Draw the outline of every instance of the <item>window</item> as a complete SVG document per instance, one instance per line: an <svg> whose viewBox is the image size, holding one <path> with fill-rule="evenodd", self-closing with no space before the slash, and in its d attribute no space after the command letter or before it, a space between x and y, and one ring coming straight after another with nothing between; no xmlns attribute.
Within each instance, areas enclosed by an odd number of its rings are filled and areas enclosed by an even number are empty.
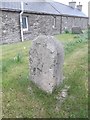
<svg viewBox="0 0 90 120"><path fill-rule="evenodd" d="M53 29L54 28L56 27L56 17L54 17Z"/></svg>
<svg viewBox="0 0 90 120"><path fill-rule="evenodd" d="M28 20L26 16L23 16L22 19L22 23L23 31L27 31L28 29Z"/></svg>

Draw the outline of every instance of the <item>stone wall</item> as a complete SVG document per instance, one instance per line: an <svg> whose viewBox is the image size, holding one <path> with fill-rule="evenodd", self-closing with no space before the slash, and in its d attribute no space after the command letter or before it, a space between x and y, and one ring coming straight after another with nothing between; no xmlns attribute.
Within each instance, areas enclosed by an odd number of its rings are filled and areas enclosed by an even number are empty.
<svg viewBox="0 0 90 120"><path fill-rule="evenodd" d="M70 17L66 17L56 16L56 21L56 25L57 26L53 27L54 23L54 18L55 16L49 15L41 15L29 14L25 14L23 15L28 16L28 24L29 28L27 32L26 30L24 33L24 40L34 39L34 38L40 34L47 35L52 35L59 34L65 31L65 28L69 28L67 29L70 30L70 32L73 26L78 26L82 28L80 29L85 29L87 28L88 20L87 18L80 18Z"/></svg>
<svg viewBox="0 0 90 120"><path fill-rule="evenodd" d="M2 11L2 31L1 30L0 32L2 32L2 39L1 37L0 39L0 43L5 43L3 44L7 43L11 43L21 41L20 38L20 28L19 17L19 13L18 12L14 12Z"/></svg>
<svg viewBox="0 0 90 120"><path fill-rule="evenodd" d="M89 23L89 27L90 25L90 11L89 13L90 9L90 0L88 3L88 11Z"/></svg>
<svg viewBox="0 0 90 120"><path fill-rule="evenodd" d="M72 17L62 17L62 31L63 33L66 27L70 32L73 26L76 26L81 27L81 29L87 29L88 21L88 19L86 18Z"/></svg>
<svg viewBox="0 0 90 120"><path fill-rule="evenodd" d="M1 42L2 34L2 23L1 25L2 21L2 12L0 10L0 40Z"/></svg>
<svg viewBox="0 0 90 120"><path fill-rule="evenodd" d="M54 16L48 15L41 15L29 14L25 14L23 15L28 16L28 27L29 25L28 31L25 31L24 34L24 38L25 40L32 39L40 34L47 35L61 34L60 33L60 25L61 21L60 16L56 16L56 27L53 27L54 23Z"/></svg>
<svg viewBox="0 0 90 120"><path fill-rule="evenodd" d="M87 29L88 19L84 18L67 17L56 16L50 15L45 15L29 14L30 13L26 14L24 12L24 15L28 17L28 31L24 31L24 40L31 40L33 39L40 34L47 35L52 35L59 34L65 30L65 28L69 28L67 29L70 30L72 29L72 26L79 26L83 29ZM0 37L0 43L11 43L21 41L20 24L20 18L19 14L21 13L17 12L3 11L2 10L2 15L0 15L2 19L2 28L0 32L2 35L2 37ZM57 26L53 27L54 26L54 22L55 18L53 17L56 17L56 25Z"/></svg>

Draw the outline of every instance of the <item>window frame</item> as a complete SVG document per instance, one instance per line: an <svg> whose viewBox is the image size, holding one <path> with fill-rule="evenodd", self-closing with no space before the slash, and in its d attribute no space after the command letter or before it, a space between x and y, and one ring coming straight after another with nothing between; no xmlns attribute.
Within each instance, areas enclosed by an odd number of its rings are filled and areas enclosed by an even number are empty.
<svg viewBox="0 0 90 120"><path fill-rule="evenodd" d="M22 22L22 27L23 31L28 31L28 17L26 16L22 16L22 19L25 18L26 24L26 28L23 28L23 19Z"/></svg>

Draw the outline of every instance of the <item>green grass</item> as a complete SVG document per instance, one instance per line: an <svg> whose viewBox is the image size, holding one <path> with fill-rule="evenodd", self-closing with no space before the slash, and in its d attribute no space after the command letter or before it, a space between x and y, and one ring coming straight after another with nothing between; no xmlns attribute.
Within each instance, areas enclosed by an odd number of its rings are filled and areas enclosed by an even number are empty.
<svg viewBox="0 0 90 120"><path fill-rule="evenodd" d="M31 41L26 41L26 42L7 45L2 45L2 61L3 59L2 66L2 82L3 98L2 96L3 101L2 106L3 114L3 118L57 118L84 118L88 117L88 67L87 63L88 59L87 44L87 35L85 32L83 35L65 34L59 35L55 37L59 40L63 42L65 51L64 72L65 79L61 86L54 91L52 95L49 95L37 88L29 79L29 67L28 69L29 63L29 57L28 59L29 54L29 50L32 43ZM69 90L68 91L68 95L62 103L58 100L56 98L58 97L65 85L70 86Z"/></svg>

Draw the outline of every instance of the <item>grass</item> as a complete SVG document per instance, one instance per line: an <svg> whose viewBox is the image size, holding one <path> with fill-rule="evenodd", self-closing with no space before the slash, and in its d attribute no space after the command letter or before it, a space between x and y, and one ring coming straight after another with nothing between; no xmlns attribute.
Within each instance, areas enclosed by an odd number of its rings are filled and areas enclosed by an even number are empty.
<svg viewBox="0 0 90 120"><path fill-rule="evenodd" d="M81 35L67 34L62 34L55 37L59 40L63 42L65 51L64 72L65 79L61 86L54 91L52 95L49 95L42 91L33 84L29 79L29 70L28 66L29 64L29 60L28 56L30 47L32 43L31 41L26 41L26 42L7 45L2 45L2 74L2 86L3 94L2 101L3 99L2 106L3 118L57 118L87 118L88 116L88 67L87 63L88 59L87 44L87 33L85 33ZM68 95L63 102L59 101L57 98L65 86L69 86Z"/></svg>
<svg viewBox="0 0 90 120"><path fill-rule="evenodd" d="M2 47L0 45L0 119L2 115L2 62L1 58L2 54Z"/></svg>

